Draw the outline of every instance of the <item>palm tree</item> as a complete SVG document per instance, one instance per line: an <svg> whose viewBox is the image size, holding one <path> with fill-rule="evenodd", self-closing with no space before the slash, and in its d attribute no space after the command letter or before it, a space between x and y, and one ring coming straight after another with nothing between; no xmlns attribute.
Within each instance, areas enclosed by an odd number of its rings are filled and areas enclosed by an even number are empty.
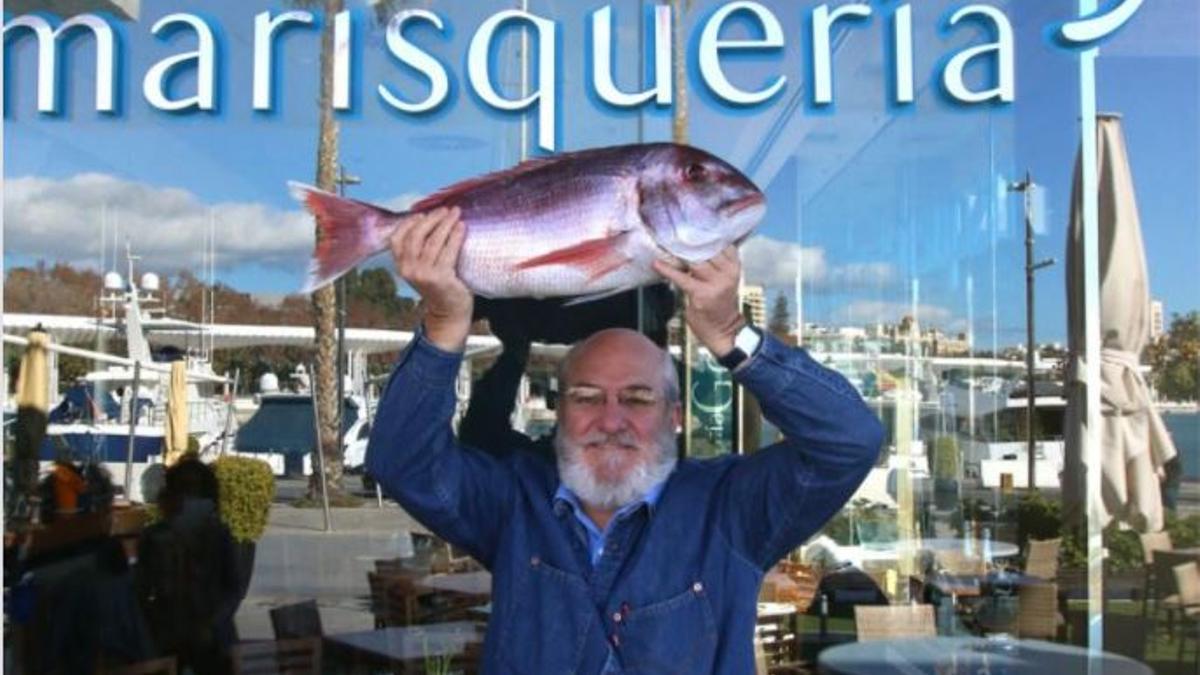
<svg viewBox="0 0 1200 675"><path fill-rule="evenodd" d="M316 352L314 380L312 389L320 419L320 445L327 488L332 501L344 501L347 497L344 487L343 449L339 444L339 403L337 397L336 289L334 285L328 285L312 293L312 303ZM319 125L317 151L316 187L336 193L339 164L339 126L334 114L332 97L334 73L334 17L345 9L345 0L291 0L291 4L301 9L320 9L323 13L320 61ZM385 25L396 8L412 4L412 0L373 0L376 22ZM309 498L320 497L320 477L315 470L309 484Z"/></svg>
<svg viewBox="0 0 1200 675"><path fill-rule="evenodd" d="M336 364L337 355L336 332L336 293L334 285L326 285L313 293L311 297L315 335L316 358L312 389L320 422L320 449L329 497L336 498L344 495L342 450L338 443L339 406L337 401ZM306 9L320 9L323 13L320 59L319 125L317 149L316 187L336 193L339 147L339 126L333 115L334 19L344 8L346 0L292 0L293 5ZM309 483L309 497L320 497L320 475L314 471Z"/></svg>

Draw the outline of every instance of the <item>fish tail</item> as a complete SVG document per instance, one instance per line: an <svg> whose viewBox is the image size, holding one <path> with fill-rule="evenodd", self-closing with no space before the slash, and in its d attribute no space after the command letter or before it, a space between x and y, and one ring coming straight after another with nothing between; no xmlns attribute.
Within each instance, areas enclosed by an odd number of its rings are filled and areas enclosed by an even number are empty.
<svg viewBox="0 0 1200 675"><path fill-rule="evenodd" d="M295 182L289 182L289 188L293 197L304 205L316 220L318 231L315 249L309 266L307 279L302 292L310 293L334 281L360 263L384 249L386 245L387 223L405 215L362 202L344 198L314 187Z"/></svg>

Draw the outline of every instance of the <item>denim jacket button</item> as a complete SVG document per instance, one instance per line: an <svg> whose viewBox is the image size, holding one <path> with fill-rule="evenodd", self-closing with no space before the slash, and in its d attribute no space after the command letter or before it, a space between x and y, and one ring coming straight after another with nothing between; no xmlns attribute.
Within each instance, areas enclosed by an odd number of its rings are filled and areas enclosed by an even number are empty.
<svg viewBox="0 0 1200 675"><path fill-rule="evenodd" d="M540 557L536 555L535 555L531 557L530 562L531 566L537 567L540 563Z"/></svg>
<svg viewBox="0 0 1200 675"><path fill-rule="evenodd" d="M693 592L697 593L701 593L703 590L703 584L698 581L693 584L692 588Z"/></svg>
<svg viewBox="0 0 1200 675"><path fill-rule="evenodd" d="M613 620L613 621L618 623L622 621L622 614L619 612L614 612L612 616Z"/></svg>

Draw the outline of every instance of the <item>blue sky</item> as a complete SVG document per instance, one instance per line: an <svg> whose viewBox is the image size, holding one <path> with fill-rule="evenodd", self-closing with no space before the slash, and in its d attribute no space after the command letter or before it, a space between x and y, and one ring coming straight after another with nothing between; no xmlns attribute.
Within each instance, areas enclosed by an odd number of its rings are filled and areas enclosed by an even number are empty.
<svg viewBox="0 0 1200 675"><path fill-rule="evenodd" d="M691 68L691 141L750 171L769 196L770 212L744 257L749 277L795 300L796 259L801 261L804 320L854 325L895 321L915 304L922 322L960 332L972 318L977 342L1023 342L1022 250L1018 200L1000 187L1028 169L1045 188L1046 218L1037 240L1038 255L1056 257L1060 264L1039 274L1039 339L1062 340L1065 334L1064 248L1072 165L1078 145L1078 87L1075 54L1051 46L1042 38L1046 25L1071 15L1075 2L992 2L1008 15L1016 32L1017 98L1012 106L963 108L946 104L937 93L938 64L957 49L986 39L977 30L940 28L949 0L915 4L917 104L900 110L887 106L886 16L900 3L875 2L877 17L837 36L834 107L818 111L804 104L809 44L805 22L815 2L764 1L780 20L787 44L780 53L726 60L731 80L750 89L781 73L789 79L782 95L753 110L735 110L712 99ZM33 40L23 37L6 47L7 110L4 120L5 266L41 259L100 265L102 231L110 262L114 229L131 238L147 264L166 272L198 265L210 219L216 231L219 280L243 290L277 295L298 289L312 237L309 224L287 196L286 180L310 181L314 173L318 31L292 30L279 41L281 83L275 114L261 115L251 110L253 14L286 4L220 1L143 3L141 20L124 25L118 116L94 113L92 41L75 38L63 52L71 83L59 118L36 114ZM1153 294L1173 313L1200 309L1193 271L1200 249L1200 9L1185 0L1163 0L1145 5L1127 29L1102 46L1097 109L1121 111L1137 188ZM364 183L349 189L355 197L396 205L457 180L512 164L519 152L519 116L490 112L465 89L465 50L476 25L510 3L421 1L448 22L448 37L423 28L409 36L448 66L453 98L439 114L419 119L387 111L373 90L382 81L412 99L424 96L425 83L387 57L381 30L363 21L354 46L361 65L354 112L342 116L342 160ZM530 10L558 21L562 150L633 141L669 139L669 112L617 113L591 101L586 84L586 17L605 2L533 1ZM141 97L141 77L154 62L194 47L186 33L165 41L150 35L152 22L174 11L202 13L218 28L220 113L178 115L154 111ZM638 1L612 2L620 44L616 54L619 84L633 89L642 61L636 58ZM515 95L514 36L509 34L494 52L496 78ZM689 53L693 54L699 24L722 2L698 2L688 21ZM175 82L176 92L189 92L195 81L186 73ZM739 21L727 34L744 36L751 28Z"/></svg>

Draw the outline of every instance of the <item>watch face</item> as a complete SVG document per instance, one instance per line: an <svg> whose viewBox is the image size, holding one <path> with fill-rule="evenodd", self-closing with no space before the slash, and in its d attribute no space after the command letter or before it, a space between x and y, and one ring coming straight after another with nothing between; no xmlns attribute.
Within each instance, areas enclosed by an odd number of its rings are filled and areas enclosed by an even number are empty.
<svg viewBox="0 0 1200 675"><path fill-rule="evenodd" d="M740 347L736 346L729 353L718 359L719 363L728 370L733 370L749 357Z"/></svg>

